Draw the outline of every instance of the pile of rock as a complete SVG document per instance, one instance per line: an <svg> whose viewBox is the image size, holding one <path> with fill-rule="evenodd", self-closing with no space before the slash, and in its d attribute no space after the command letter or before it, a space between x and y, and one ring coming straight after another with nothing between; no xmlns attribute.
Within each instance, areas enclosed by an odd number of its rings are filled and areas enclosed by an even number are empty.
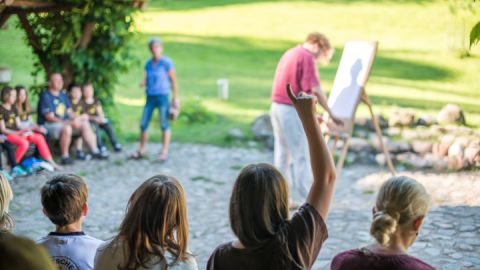
<svg viewBox="0 0 480 270"><path fill-rule="evenodd" d="M383 135L383 140L394 162L414 169L457 170L466 169L480 166L480 131L471 129L457 124L465 124L465 115L457 105L448 104L441 110L437 116L421 115L417 117L412 110L398 108L393 110L387 121L382 115L377 116ZM379 140L372 122L370 118L356 118L353 136L349 143L349 152L346 158L346 164L355 163L377 163L381 165L386 165L386 159L382 152ZM253 138L265 144L269 149L273 149L273 133L269 114L264 114L257 118L252 125ZM342 143L336 144L340 151Z"/></svg>
<svg viewBox="0 0 480 270"><path fill-rule="evenodd" d="M439 113L436 117L427 115L422 115L417 118L412 110L398 108L393 110L388 120L388 127L383 129L384 135L389 136L384 138L387 147L391 154L393 160L398 163L418 169L453 170L465 169L480 166L480 132L463 126L458 126L458 124L465 124L465 115L457 105L447 104ZM366 132L370 132L367 138L375 148L376 152L381 153L377 137L372 137L374 129L362 119L356 122L356 129L355 133L363 137ZM377 154L375 159L379 164L384 165L385 161L383 154Z"/></svg>

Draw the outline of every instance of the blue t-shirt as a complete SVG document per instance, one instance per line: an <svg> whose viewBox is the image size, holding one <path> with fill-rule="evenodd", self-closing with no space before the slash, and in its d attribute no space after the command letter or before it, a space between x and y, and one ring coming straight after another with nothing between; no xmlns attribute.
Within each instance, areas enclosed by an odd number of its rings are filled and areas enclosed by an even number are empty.
<svg viewBox="0 0 480 270"><path fill-rule="evenodd" d="M145 66L146 76L146 92L147 96L165 95L169 94L172 85L171 80L168 73L175 68L171 59L165 56L161 56L158 62L154 63L152 59L148 60Z"/></svg>
<svg viewBox="0 0 480 270"><path fill-rule="evenodd" d="M68 115L67 110L72 107L70 101L64 91L61 91L58 96L52 95L49 90L44 90L41 94L38 103L38 125L42 125L46 122L45 115L53 111L56 117L63 119L68 119Z"/></svg>

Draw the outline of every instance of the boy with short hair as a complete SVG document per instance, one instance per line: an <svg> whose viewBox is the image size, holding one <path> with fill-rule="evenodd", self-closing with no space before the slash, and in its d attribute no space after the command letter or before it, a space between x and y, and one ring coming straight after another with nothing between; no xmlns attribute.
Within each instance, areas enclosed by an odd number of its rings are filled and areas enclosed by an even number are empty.
<svg viewBox="0 0 480 270"><path fill-rule="evenodd" d="M102 241L87 235L82 230L82 223L88 211L87 199L88 193L87 186L81 177L73 174L63 174L55 176L50 180L45 183L41 190L41 200L44 214L56 225L56 230L48 235L36 241L44 247L60 269L93 269L95 252Z"/></svg>

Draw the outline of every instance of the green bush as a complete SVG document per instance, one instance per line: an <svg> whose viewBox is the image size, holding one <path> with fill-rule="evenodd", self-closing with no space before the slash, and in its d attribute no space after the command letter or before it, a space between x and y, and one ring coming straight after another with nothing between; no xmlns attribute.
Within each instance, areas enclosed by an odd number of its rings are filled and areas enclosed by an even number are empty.
<svg viewBox="0 0 480 270"><path fill-rule="evenodd" d="M199 124L216 123L218 119L217 115L211 112L201 104L199 100L195 101L189 101L182 105L182 109L179 116L179 121L189 124Z"/></svg>

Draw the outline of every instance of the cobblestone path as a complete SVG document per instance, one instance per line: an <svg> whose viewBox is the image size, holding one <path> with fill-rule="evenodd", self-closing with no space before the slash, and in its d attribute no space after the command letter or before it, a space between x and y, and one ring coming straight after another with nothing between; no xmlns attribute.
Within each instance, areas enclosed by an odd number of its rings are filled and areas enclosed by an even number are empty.
<svg viewBox="0 0 480 270"><path fill-rule="evenodd" d="M106 239L114 235L121 221L128 198L138 185L151 176L161 173L174 175L181 181L186 191L189 215L190 232L190 250L197 255L200 269L204 269L208 257L213 249L219 244L233 239L228 222L228 202L233 182L240 168L245 164L257 162L272 162L272 152L252 149L220 148L212 146L184 144L172 144L170 159L163 165L154 160L160 146L152 143L149 152L151 160L127 161L124 154L115 154L107 161L94 161L78 162L66 170L83 176L89 188L89 213L84 224L84 231L97 238ZM434 204L428 216L418 239L410 250L412 254L440 269L480 269L480 172L464 172L452 174L437 174L425 172L406 172L400 173L412 176L422 182L433 196ZM389 176L381 168L365 166L351 166L344 169L337 182L336 192L330 215L327 222L330 236L321 251L314 269L328 269L332 257L337 253L344 250L359 247L373 241L368 233L371 216L371 210L378 187ZM36 239L54 229L47 218L43 217L39 196L39 189L50 175L46 174L15 180L11 183L15 196L10 210L11 215L16 219L15 233Z"/></svg>

